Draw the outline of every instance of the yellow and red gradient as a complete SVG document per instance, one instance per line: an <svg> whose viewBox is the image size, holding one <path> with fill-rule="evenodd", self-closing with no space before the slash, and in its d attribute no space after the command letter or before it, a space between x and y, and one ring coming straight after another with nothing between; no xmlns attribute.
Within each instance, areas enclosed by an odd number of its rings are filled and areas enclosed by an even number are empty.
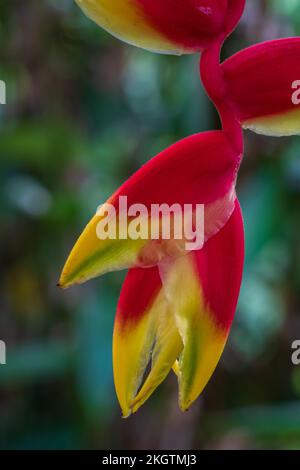
<svg viewBox="0 0 300 470"><path fill-rule="evenodd" d="M146 269L140 268L131 269L128 274L123 286L119 301L115 323L113 342L113 356L115 385L118 398L124 418L128 416L142 404L159 384L167 375L181 352L183 347L181 339L175 323L173 314L163 292L158 266ZM151 358L152 369L142 386L145 371Z"/></svg>
<svg viewBox="0 0 300 470"><path fill-rule="evenodd" d="M244 255L244 239L242 215L237 200L235 210L225 227L205 244L204 248L170 261L168 265L146 269L138 268L130 270L124 284L118 305L114 331L113 350L114 373L116 390L123 415L128 416L142 405L173 368L178 376L179 394L179 403L182 410L188 409L202 391L216 368L225 346L233 319L241 283ZM150 363L152 368L144 379L145 373Z"/></svg>
<svg viewBox="0 0 300 470"><path fill-rule="evenodd" d="M235 312L242 276L244 256L244 239L242 215L235 193L235 183L243 152L242 126L267 135L283 135L300 134L300 109L292 98L294 91L293 84L300 79L300 38L291 38L263 43L241 51L220 65L220 51L223 41L234 28L243 13L245 0L76 0L84 11L101 26L125 41L156 52L178 54L202 51L200 71L204 86L220 115L223 130L194 135L173 145L152 159L118 189L107 202L112 205L118 216L118 198L126 195L128 207L141 203L151 213L151 205L181 206L203 204L205 208L205 242L202 248L187 252L177 240L151 239L150 234L146 240L116 239L100 240L97 235L98 224L103 221L103 215L96 214L78 239L65 265L60 280L61 288L83 282L109 271L130 268L120 296L114 329L113 356L116 391L124 416L130 415L144 403L173 368L178 377L179 403L182 410L187 410L205 387L217 365L226 343ZM128 230L128 221L119 223L123 232Z"/></svg>
<svg viewBox="0 0 300 470"><path fill-rule="evenodd" d="M228 99L233 103L235 114L245 129L249 129L262 134L276 136L300 135L300 105L293 102L292 97L295 90L292 86L295 81L300 80L300 37L295 37L270 41L255 45L239 52L225 61L222 66L226 83Z"/></svg>
<svg viewBox="0 0 300 470"><path fill-rule="evenodd" d="M106 0L75 0L87 15L103 28L120 39L134 45L156 52L174 54L178 54L198 52L204 49L217 39L223 40L234 29L242 14L246 0Z"/></svg>
<svg viewBox="0 0 300 470"><path fill-rule="evenodd" d="M236 176L241 157L232 145L224 132L220 131L213 131L194 135L179 141L150 160L122 185L107 202L115 206L117 213L119 197L126 196L128 207L138 204L143 204L151 215L151 208L153 204L167 204L169 208L174 204L180 205L183 212L185 204L204 204L204 233L206 241L221 229L230 217L234 209ZM180 255L184 250L183 243L177 243L177 240L151 240L150 235L148 239L131 240L129 236L124 240L119 238L102 240L97 235L97 225L102 220L100 215L96 214L89 223L76 243L64 267L59 284L64 288L76 283L81 283L106 272L137 266L152 266L161 261L166 257ZM150 219L146 224L154 222ZM121 227L126 231L128 227Z"/></svg>

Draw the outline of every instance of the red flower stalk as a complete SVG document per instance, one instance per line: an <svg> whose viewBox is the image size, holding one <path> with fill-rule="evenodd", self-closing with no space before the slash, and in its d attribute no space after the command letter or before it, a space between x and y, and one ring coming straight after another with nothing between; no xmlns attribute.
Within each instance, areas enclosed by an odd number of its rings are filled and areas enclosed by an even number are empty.
<svg viewBox="0 0 300 470"><path fill-rule="evenodd" d="M201 52L200 70L203 83L220 116L223 130L196 134L173 145L152 159L119 188L88 224L72 250L61 275L60 285L65 288L109 271L130 268L119 299L115 326L113 352L115 384L123 415L128 416L142 405L173 368L178 377L180 407L185 411L201 393L216 367L226 343L235 312L241 282L244 257L244 242L242 214L235 192L236 178L243 154L243 127L269 135L288 135L300 133L300 95L296 81L300 76L300 38L291 38L263 43L242 51L220 64L220 50L225 39L235 27L243 12L245 0L121 0L77 0L80 6L99 24L117 36L138 46L165 53L179 53ZM174 207L172 225L179 220L184 229L184 223L177 210L192 206L191 217L193 227L197 231L195 206L204 204L204 228L202 245L187 250L186 239L178 240L173 233L167 241L163 237L161 228L167 217L163 212L155 219L151 211L152 205ZM118 216L116 236L99 239L98 228L108 225L113 216ZM127 217L119 202L125 196L128 206L142 205L148 211L142 217L137 208ZM146 236L133 238L129 236L132 225ZM149 230L149 222L155 225L157 232L156 238ZM144 378L149 362L152 366L149 374Z"/></svg>

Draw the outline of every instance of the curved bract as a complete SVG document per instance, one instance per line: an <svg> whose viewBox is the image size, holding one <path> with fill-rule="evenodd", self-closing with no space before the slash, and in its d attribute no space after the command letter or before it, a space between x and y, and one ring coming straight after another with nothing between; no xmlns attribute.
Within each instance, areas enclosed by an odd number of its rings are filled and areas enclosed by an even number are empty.
<svg viewBox="0 0 300 470"><path fill-rule="evenodd" d="M137 266L152 266L171 253L181 255L185 248L179 242L172 240L151 240L151 234L147 235L143 239L133 240L127 234L136 217L126 218L126 209L141 203L148 211L150 219L146 218L141 221L147 227L156 223L150 216L153 205L167 205L170 209L174 204L183 211L186 204L192 205L194 210L196 204L205 204L204 231L206 241L226 223L234 208L235 198L234 190L236 175L241 155L235 151L225 133L220 130L191 136L176 143L149 161L120 187L106 202L116 208L116 214L124 217L119 217L121 227L118 225L117 236L113 239L101 240L97 235L97 225L103 221L103 215L96 214L87 226L75 245L64 267L60 281L61 287L67 287L75 283L81 283L106 272ZM120 197L126 197L126 208L120 207ZM120 231L126 234L125 238L119 236Z"/></svg>
<svg viewBox="0 0 300 470"><path fill-rule="evenodd" d="M241 16L244 6L244 0L109 0L76 0L78 4L86 14L102 27L117 37L129 43L155 52L175 54L191 53L200 51L207 47L218 37L225 38L235 26Z"/></svg>
<svg viewBox="0 0 300 470"><path fill-rule="evenodd" d="M241 283L244 255L244 240L242 215L237 201L235 210L225 227L214 237L208 241L203 249L178 258L166 268L136 269L130 270L124 284L118 305L115 325L113 350L115 385L124 416L136 411L146 400L165 378L173 366L178 375L180 407L185 411L199 395L210 378L219 360L226 343L230 327L233 319ZM148 364L152 363L150 371L143 381Z"/></svg>
<svg viewBox="0 0 300 470"><path fill-rule="evenodd" d="M300 92L296 90L300 88L300 37L294 37L270 41L255 45L239 52L225 61L222 66L227 84L228 93L234 104L236 114L243 127L267 135L279 136L300 134Z"/></svg>

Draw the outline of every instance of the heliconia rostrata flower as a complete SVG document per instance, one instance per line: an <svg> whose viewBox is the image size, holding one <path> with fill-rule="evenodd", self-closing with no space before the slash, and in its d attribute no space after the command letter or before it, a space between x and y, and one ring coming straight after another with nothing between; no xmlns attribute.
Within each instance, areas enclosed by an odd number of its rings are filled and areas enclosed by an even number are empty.
<svg viewBox="0 0 300 470"><path fill-rule="evenodd" d="M134 240L129 237L101 240L97 235L97 226L104 216L97 212L78 239L64 267L59 284L63 289L110 271L129 268L118 303L113 340L113 359L116 391L124 416L128 416L142 405L173 368L178 378L180 408L186 410L204 389L219 361L227 340L237 304L242 276L244 257L244 235L241 209L235 191L237 175L243 155L243 128L274 136L300 134L300 92L296 103L292 98L295 81L300 79L300 38L279 39L253 46L220 63L220 53L223 42L236 26L244 10L245 0L76 0L86 14L111 33L131 44L157 52L176 54L201 52L200 69L204 87L219 112L223 130L197 134L179 141L150 160L115 192L107 202L120 214L119 196L127 196L128 205L141 204L150 209L153 204L204 205L204 245L196 249L188 250L174 238L169 240L147 238ZM127 221L118 223L123 231L128 229Z"/></svg>

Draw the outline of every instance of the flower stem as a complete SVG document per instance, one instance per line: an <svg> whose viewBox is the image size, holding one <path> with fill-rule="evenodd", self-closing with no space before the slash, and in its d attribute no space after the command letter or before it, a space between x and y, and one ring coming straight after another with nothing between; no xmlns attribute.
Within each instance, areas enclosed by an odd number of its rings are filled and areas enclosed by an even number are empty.
<svg viewBox="0 0 300 470"><path fill-rule="evenodd" d="M242 158L243 150L243 133L242 128L238 119L234 104L231 99L230 94L228 93L226 80L220 63L220 54L223 43L223 39L218 38L215 43L203 52L200 61L200 73L204 87L208 95L216 107L219 114L223 130L228 136L231 142L239 152L240 158Z"/></svg>

